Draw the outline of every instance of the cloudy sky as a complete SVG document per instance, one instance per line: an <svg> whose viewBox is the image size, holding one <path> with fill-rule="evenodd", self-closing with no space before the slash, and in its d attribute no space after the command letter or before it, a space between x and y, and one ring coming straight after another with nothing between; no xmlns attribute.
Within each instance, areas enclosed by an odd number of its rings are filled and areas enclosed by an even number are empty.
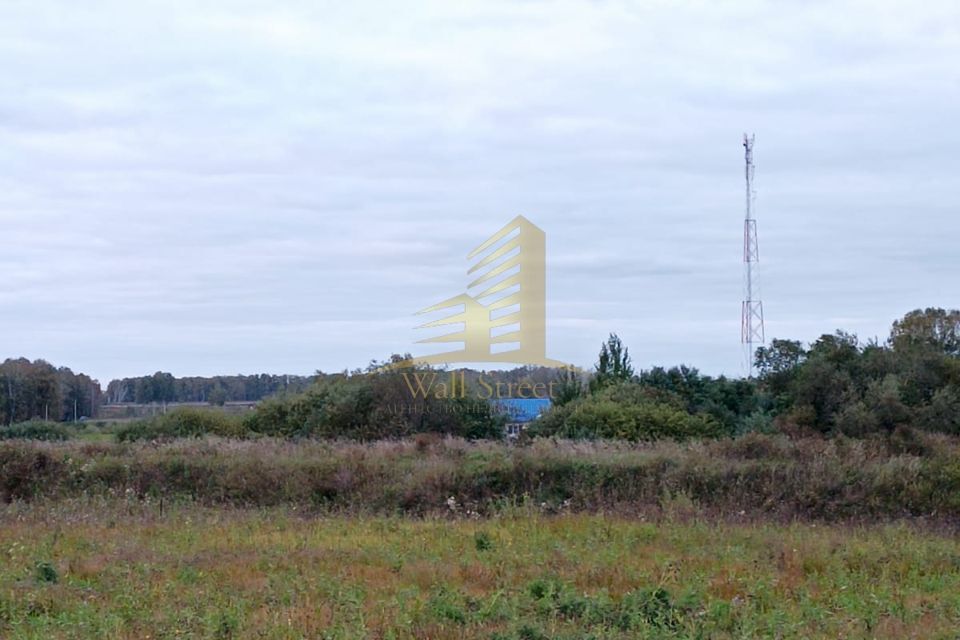
<svg viewBox="0 0 960 640"><path fill-rule="evenodd" d="M464 290L467 251L520 212L546 231L548 240L548 356L588 366L607 332L619 332L640 367L687 362L709 373L742 374L739 321L742 293L743 131L755 131L762 288L768 336L810 340L841 327L867 337L886 335L891 321L914 307L960 306L960 4L954 2L561 2L480 0L476 2L95 2L4 0L0 7L0 356L42 358L108 379L163 370L179 375L338 370L416 348L413 312Z"/></svg>

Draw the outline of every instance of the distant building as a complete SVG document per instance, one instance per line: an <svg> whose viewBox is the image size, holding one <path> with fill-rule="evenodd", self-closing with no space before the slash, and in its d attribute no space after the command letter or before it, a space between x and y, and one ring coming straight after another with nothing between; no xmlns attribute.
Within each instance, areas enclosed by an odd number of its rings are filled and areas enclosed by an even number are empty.
<svg viewBox="0 0 960 640"><path fill-rule="evenodd" d="M505 436L509 439L517 439L526 427L538 419L551 405L550 398L533 398L529 399L510 398L493 400L494 410L500 415L507 416L507 423L505 427Z"/></svg>

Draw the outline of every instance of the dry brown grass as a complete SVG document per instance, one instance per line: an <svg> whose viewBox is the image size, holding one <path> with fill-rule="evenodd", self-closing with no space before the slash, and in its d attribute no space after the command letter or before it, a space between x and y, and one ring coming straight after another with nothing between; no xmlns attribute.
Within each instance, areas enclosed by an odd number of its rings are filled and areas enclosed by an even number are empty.
<svg viewBox="0 0 960 640"><path fill-rule="evenodd" d="M922 436L915 451L904 452L888 440L804 439L753 435L734 440L634 445L624 443L539 440L526 447L447 439L371 443L203 440L185 440L166 443L106 444L16 442L0 443L0 500L12 502L81 497L89 500L129 498L133 508L161 509L173 502L187 500L209 505L260 506L289 505L305 512L435 515L479 517L521 504L532 505L546 513L580 511L616 513L638 517L685 519L707 516L728 521L750 521L758 519L829 521L872 521L904 518L953 526L960 518L960 440L941 436Z"/></svg>

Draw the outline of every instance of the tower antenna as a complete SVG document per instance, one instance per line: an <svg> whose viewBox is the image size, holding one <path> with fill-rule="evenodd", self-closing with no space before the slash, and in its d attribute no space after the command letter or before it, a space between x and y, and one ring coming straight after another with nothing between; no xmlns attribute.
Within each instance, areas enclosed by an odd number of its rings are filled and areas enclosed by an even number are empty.
<svg viewBox="0 0 960 640"><path fill-rule="evenodd" d="M748 377L752 378L754 369L754 345L765 343L763 308L760 298L758 277L756 265L759 261L759 256L756 221L754 217L753 202L755 195L753 184L754 173L753 150L755 136L744 133L743 144L745 151L746 205L744 227L744 243L743 254L745 269L745 298L742 305L741 340L744 347L747 364Z"/></svg>

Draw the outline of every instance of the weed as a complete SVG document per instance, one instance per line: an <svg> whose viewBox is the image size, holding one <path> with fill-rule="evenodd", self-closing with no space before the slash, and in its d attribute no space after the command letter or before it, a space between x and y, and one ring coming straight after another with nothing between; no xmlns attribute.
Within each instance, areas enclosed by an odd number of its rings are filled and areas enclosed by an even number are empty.
<svg viewBox="0 0 960 640"><path fill-rule="evenodd" d="M474 534L474 542L476 550L480 552L483 552L492 550L494 545L492 537L486 532L482 531L479 531Z"/></svg>
<svg viewBox="0 0 960 640"><path fill-rule="evenodd" d="M59 574L56 568L51 562L45 561L39 561L35 564L34 571L34 576L38 583L56 584L59 580Z"/></svg>

